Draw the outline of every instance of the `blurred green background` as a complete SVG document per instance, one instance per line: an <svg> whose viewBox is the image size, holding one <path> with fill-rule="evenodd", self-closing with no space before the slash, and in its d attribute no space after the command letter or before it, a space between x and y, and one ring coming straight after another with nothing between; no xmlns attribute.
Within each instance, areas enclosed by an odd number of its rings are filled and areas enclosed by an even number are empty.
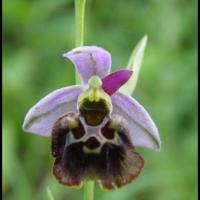
<svg viewBox="0 0 200 200"><path fill-rule="evenodd" d="M112 199L121 200L192 200L197 199L197 2L193 0L168 0L164 1L156 0L88 0L86 8L85 35L85 44L89 45L94 44L104 47L112 53L113 63L113 70L126 66L133 48L144 35L148 34L149 39L140 76L137 87L133 96L150 112L160 131L162 142L162 151L158 153L147 149L138 148L145 160L145 166L141 175L136 181L126 187L111 193L101 191L96 183L95 190L95 200L108 200ZM82 190L69 189L57 183L52 174L53 159L50 154L50 138L45 138L25 133L21 129L24 117L29 108L49 92L61 87L74 84L74 69L72 64L62 57L62 53L68 51L74 47L74 5L72 0L3 0L3 7L3 198L7 200L43 200L47 199L46 187L50 188L56 200L77 200L82 199Z"/></svg>

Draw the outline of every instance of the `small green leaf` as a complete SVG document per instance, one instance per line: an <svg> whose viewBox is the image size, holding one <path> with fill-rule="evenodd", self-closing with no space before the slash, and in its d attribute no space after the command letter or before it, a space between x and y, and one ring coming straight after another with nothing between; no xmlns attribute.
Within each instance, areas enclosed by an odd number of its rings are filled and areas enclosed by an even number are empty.
<svg viewBox="0 0 200 200"><path fill-rule="evenodd" d="M130 95L132 94L136 86L140 70L143 59L145 49L147 42L147 40L148 38L146 34L139 42L133 51L127 66L127 69L129 69L133 71L133 75L132 76L129 80L125 85L121 87L119 91Z"/></svg>
<svg viewBox="0 0 200 200"><path fill-rule="evenodd" d="M49 187L46 188L48 200L54 200L54 198L51 191Z"/></svg>

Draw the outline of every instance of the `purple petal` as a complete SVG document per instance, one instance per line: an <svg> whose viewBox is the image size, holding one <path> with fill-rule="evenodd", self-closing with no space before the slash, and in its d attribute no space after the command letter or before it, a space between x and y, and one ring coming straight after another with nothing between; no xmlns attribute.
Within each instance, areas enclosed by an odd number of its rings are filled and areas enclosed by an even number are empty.
<svg viewBox="0 0 200 200"><path fill-rule="evenodd" d="M52 128L57 119L63 115L67 112L72 111L76 112L77 110L77 99L79 95L82 91L82 87L80 86L72 86L68 87L65 87L54 91L49 94L42 99L28 111L23 124L23 130L31 133L45 136L49 136L51 133Z"/></svg>
<svg viewBox="0 0 200 200"><path fill-rule="evenodd" d="M81 77L84 83L86 84L91 76L96 75L100 77L101 78L105 77L110 71L111 65L111 56L109 52L102 48L95 46L82 46L84 47L80 47L76 48L69 52L63 54L63 56L71 60L75 66Z"/></svg>
<svg viewBox="0 0 200 200"><path fill-rule="evenodd" d="M119 70L110 74L103 78L102 83L102 87L105 92L111 96L113 94L123 85L128 81L132 74L132 72L131 70L123 69L121 70Z"/></svg>
<svg viewBox="0 0 200 200"><path fill-rule="evenodd" d="M156 150L160 150L161 141L160 138L158 131L155 124L148 113L135 99L128 95L120 93L118 93L112 96L113 108L113 114L118 114L122 116L126 119L128 128L129 128L132 141L135 146L140 146L153 149Z"/></svg>

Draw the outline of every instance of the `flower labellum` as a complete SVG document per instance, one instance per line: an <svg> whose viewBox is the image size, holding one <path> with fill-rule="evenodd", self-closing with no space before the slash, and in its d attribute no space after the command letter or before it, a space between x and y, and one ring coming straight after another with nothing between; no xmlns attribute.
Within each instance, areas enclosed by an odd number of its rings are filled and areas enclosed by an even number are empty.
<svg viewBox="0 0 200 200"><path fill-rule="evenodd" d="M132 75L132 71L124 69L109 74L111 65L111 54L102 48L94 46L85 46L76 48L69 52L63 55L73 62L83 82L83 86L72 86L59 89L49 94L32 107L27 114L22 128L27 132L52 137L52 154L55 159L53 173L58 181L62 184L75 187L81 187L84 180L98 180L101 187L107 190L112 190L123 186L131 182L139 175L144 164L142 156L137 152L135 147L138 146L159 150L161 142L158 131L152 119L145 109L134 99L131 96L118 92L119 88L127 82Z"/></svg>

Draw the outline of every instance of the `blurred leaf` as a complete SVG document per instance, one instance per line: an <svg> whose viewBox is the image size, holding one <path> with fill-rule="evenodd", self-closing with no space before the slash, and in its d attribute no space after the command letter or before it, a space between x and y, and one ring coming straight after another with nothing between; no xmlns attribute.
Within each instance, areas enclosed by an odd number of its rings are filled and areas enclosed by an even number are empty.
<svg viewBox="0 0 200 200"><path fill-rule="evenodd" d="M12 165L11 161L13 160L15 155L14 154L16 147L17 142L15 141L16 139L16 137L14 136L11 141L10 138L11 138L13 131L13 126L11 123L4 121L3 128L3 138L2 136L3 142L3 162L3 191L5 191L8 189L10 182L11 184L12 175L11 177L12 171Z"/></svg>
<svg viewBox="0 0 200 200"><path fill-rule="evenodd" d="M46 190L47 190L47 194L48 200L54 200L53 194L52 193L49 187L47 187Z"/></svg>
<svg viewBox="0 0 200 200"><path fill-rule="evenodd" d="M120 92L126 93L130 95L132 94L136 86L138 80L139 74L143 59L144 55L145 48L147 43L147 35L145 35L140 41L134 49L127 66L127 69L129 69L133 71L133 73L131 77L127 83L123 86L120 88Z"/></svg>

